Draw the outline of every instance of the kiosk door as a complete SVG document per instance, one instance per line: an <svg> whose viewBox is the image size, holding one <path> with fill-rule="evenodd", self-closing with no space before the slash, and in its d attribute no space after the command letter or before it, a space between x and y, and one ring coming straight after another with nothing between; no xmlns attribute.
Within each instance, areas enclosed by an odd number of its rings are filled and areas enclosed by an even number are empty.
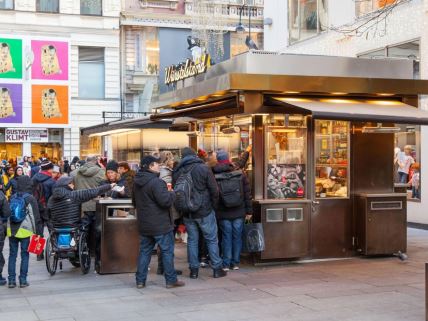
<svg viewBox="0 0 428 321"><path fill-rule="evenodd" d="M332 257L340 257L347 256L352 248L352 202L350 198L349 189L350 129L350 123L345 121L314 120L314 154L313 159L315 164L314 169L314 189L312 195L311 234L311 256L315 258Z"/></svg>

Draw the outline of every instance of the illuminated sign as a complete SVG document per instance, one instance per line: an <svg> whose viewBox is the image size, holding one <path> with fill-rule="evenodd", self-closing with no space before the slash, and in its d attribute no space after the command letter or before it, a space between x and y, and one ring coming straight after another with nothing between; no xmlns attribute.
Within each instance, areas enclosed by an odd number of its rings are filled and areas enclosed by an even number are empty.
<svg viewBox="0 0 428 321"><path fill-rule="evenodd" d="M195 61L187 58L186 62L176 65L170 66L165 68L165 84L167 85L201 74L205 73L210 65L210 58L209 54L203 54L199 60Z"/></svg>

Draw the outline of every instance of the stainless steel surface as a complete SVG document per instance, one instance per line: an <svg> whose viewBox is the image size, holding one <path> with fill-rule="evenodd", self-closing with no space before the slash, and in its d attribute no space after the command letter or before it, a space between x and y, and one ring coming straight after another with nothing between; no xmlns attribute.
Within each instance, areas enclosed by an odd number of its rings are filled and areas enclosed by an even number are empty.
<svg viewBox="0 0 428 321"><path fill-rule="evenodd" d="M97 202L97 217L101 221L96 223L101 227L100 246L100 261L99 274L116 273L130 273L136 271L139 248L139 240L138 225L136 216L120 217L112 217L114 209L118 209L123 210L122 215L128 211L132 211L133 208L131 200L108 200L102 199Z"/></svg>
<svg viewBox="0 0 428 321"><path fill-rule="evenodd" d="M356 196L367 197L379 197L383 198L398 197L405 197L408 195L405 193L357 193Z"/></svg>

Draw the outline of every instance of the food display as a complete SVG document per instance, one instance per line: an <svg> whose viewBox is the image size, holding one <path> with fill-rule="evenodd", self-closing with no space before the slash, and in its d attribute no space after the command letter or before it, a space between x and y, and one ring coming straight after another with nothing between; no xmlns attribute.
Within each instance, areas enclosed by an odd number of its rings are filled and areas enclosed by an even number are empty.
<svg viewBox="0 0 428 321"><path fill-rule="evenodd" d="M349 140L349 122L343 121L338 121L316 120L315 125L316 130L315 137L315 171L316 175L315 190L316 197L324 198L327 197L348 197Z"/></svg>

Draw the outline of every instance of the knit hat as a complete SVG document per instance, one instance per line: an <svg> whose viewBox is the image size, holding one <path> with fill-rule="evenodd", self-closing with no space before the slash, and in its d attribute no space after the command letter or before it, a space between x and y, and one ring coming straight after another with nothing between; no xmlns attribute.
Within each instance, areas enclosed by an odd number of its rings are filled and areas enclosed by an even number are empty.
<svg viewBox="0 0 428 321"><path fill-rule="evenodd" d="M199 158L204 159L208 156L206 151L202 149L198 149L197 155Z"/></svg>
<svg viewBox="0 0 428 321"><path fill-rule="evenodd" d="M118 172L118 169L119 165L115 160L111 160L107 163L106 168L107 172L109 170L116 172Z"/></svg>
<svg viewBox="0 0 428 321"><path fill-rule="evenodd" d="M46 160L42 161L42 162L40 166L41 170L44 171L48 170L53 169L53 165L54 166L49 160Z"/></svg>
<svg viewBox="0 0 428 321"><path fill-rule="evenodd" d="M32 193L32 181L30 177L26 175L21 175L16 178L17 182L17 192L26 193Z"/></svg>
<svg viewBox="0 0 428 321"><path fill-rule="evenodd" d="M195 156L197 155L195 151L191 148L190 147L186 147L182 149L181 150L181 155L183 158L187 156Z"/></svg>
<svg viewBox="0 0 428 321"><path fill-rule="evenodd" d="M147 155L149 156L145 156L141 161L141 163L140 165L142 169L148 169L150 164L155 163L153 162L160 163L160 159L155 157L151 155Z"/></svg>
<svg viewBox="0 0 428 321"><path fill-rule="evenodd" d="M228 152L227 152L223 150L219 150L217 153L217 160L220 161L224 161L229 160L229 156Z"/></svg>

